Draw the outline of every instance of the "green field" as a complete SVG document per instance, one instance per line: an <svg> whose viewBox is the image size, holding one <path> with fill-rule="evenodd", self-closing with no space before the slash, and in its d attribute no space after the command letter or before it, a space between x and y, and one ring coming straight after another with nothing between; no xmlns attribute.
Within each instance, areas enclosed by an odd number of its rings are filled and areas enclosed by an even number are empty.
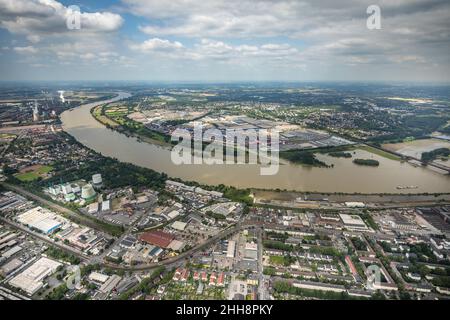
<svg viewBox="0 0 450 320"><path fill-rule="evenodd" d="M33 171L29 172L21 173L15 175L16 178L23 182L28 182L33 181L53 170L53 166L42 166L37 169Z"/></svg>
<svg viewBox="0 0 450 320"><path fill-rule="evenodd" d="M5 133L0 133L0 139L3 139L8 140L13 139L17 137L15 134Z"/></svg>
<svg viewBox="0 0 450 320"><path fill-rule="evenodd" d="M283 256L271 256L270 255L269 260L271 264L284 265L285 260Z"/></svg>
<svg viewBox="0 0 450 320"><path fill-rule="evenodd" d="M362 146L358 146L357 149L360 149L369 152L373 153L382 157L384 157L391 160L400 161L401 159L401 158L395 155L385 151L375 148L374 148L370 146L364 145Z"/></svg>

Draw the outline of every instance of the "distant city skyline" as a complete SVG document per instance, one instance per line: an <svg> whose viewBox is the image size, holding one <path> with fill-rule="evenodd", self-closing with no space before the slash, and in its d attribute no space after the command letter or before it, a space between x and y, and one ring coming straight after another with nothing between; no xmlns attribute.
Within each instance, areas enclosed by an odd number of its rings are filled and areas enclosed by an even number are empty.
<svg viewBox="0 0 450 320"><path fill-rule="evenodd" d="M128 0L112 1L0 0L0 81L45 80L51 81L90 80L109 81L120 80L180 82L311 81L385 81L450 82L450 2L445 0L404 0L392 1L352 0L334 1L326 0L312 1L222 0L196 1ZM365 24L369 15L365 12L370 5L378 5L381 10L381 30L369 30ZM75 24L77 17L71 6L77 6L81 9L79 30Z"/></svg>

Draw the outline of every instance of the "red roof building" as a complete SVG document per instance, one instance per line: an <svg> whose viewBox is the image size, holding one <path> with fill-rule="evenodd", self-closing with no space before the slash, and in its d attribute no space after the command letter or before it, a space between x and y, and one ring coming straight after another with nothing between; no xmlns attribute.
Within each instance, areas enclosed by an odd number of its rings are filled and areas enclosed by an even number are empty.
<svg viewBox="0 0 450 320"><path fill-rule="evenodd" d="M182 270L181 268L177 268L172 279L172 280L176 281L180 280L181 276Z"/></svg>
<svg viewBox="0 0 450 320"><path fill-rule="evenodd" d="M209 281L209 285L210 285L214 286L216 283L216 281L217 277L215 272L213 272L210 277Z"/></svg>
<svg viewBox="0 0 450 320"><path fill-rule="evenodd" d="M220 274L217 280L217 286L223 287L225 284L224 285L224 280L225 276L224 273L220 273Z"/></svg>
<svg viewBox="0 0 450 320"><path fill-rule="evenodd" d="M350 269L350 270L354 276L358 275L357 269L356 268L351 260L350 256L347 255L345 258L345 260Z"/></svg>
<svg viewBox="0 0 450 320"><path fill-rule="evenodd" d="M186 269L184 269L181 276L181 281L186 282L190 274L190 271Z"/></svg>
<svg viewBox="0 0 450 320"><path fill-rule="evenodd" d="M175 237L171 234L162 231L156 230L157 231L152 231L144 233L140 236L140 240L159 247L166 248L167 248L172 241Z"/></svg>

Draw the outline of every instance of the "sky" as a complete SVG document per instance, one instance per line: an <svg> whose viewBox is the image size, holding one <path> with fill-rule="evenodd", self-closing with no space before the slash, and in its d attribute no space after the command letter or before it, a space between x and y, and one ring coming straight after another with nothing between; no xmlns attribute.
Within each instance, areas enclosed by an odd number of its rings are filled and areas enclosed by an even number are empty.
<svg viewBox="0 0 450 320"><path fill-rule="evenodd" d="M99 0L95 1L77 0L0 0L0 81L38 80L63 81L70 80L133 80L156 81L386 81L450 82L450 0L197 0ZM366 11L371 4L380 7L381 29L367 29L367 20L372 14ZM74 5L80 8L79 14L70 8ZM79 29L74 23L79 16Z"/></svg>

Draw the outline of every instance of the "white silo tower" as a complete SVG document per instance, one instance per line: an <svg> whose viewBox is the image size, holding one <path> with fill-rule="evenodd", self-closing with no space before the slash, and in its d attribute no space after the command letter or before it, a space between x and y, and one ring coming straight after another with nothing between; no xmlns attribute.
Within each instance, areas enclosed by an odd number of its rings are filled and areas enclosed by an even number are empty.
<svg viewBox="0 0 450 320"><path fill-rule="evenodd" d="M102 185L102 178L101 174L95 174L93 175L92 176L92 182L94 187L97 188L101 187Z"/></svg>

